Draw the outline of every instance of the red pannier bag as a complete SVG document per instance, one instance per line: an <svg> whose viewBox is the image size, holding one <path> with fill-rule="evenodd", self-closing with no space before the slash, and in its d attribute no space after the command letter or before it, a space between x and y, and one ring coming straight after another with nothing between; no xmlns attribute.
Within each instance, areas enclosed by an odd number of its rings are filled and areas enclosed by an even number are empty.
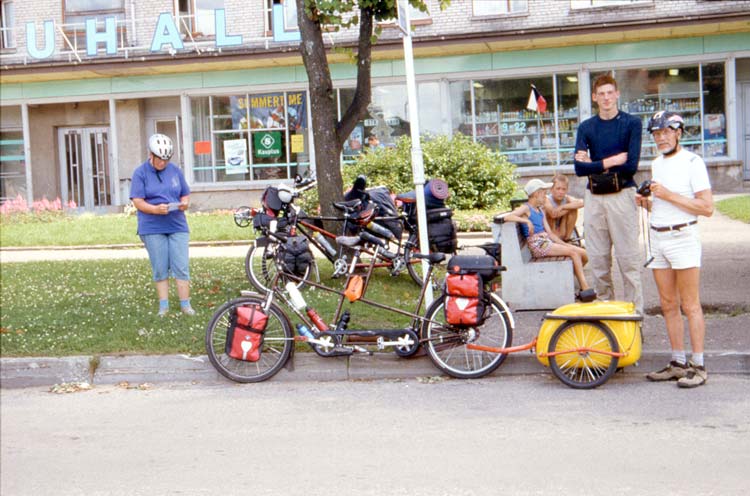
<svg viewBox="0 0 750 496"><path fill-rule="evenodd" d="M470 327L482 325L485 318L485 284L494 278L503 269L494 258L487 255L459 255L451 258L448 263L448 272L445 283L445 298L444 309L446 322L451 325L459 327Z"/></svg>
<svg viewBox="0 0 750 496"><path fill-rule="evenodd" d="M446 295L444 307L446 320L448 324L461 327L480 325L483 319L484 310L483 295L483 288L484 284L482 278L479 274L450 274L446 276Z"/></svg>
<svg viewBox="0 0 750 496"><path fill-rule="evenodd" d="M228 328L225 349L226 354L232 358L245 361L256 362L259 360L263 343L263 336L267 325L268 315L263 312L262 308L258 305L250 305L235 308L230 317L230 322Z"/></svg>

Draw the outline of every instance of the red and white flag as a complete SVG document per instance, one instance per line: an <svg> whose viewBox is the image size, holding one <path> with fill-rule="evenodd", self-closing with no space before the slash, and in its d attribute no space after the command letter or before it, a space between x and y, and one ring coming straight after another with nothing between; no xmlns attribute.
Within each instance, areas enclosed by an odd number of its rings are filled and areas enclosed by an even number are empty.
<svg viewBox="0 0 750 496"><path fill-rule="evenodd" d="M527 105L526 109L537 112L542 113L547 112L547 102L541 94L533 84L531 86L531 91Z"/></svg>

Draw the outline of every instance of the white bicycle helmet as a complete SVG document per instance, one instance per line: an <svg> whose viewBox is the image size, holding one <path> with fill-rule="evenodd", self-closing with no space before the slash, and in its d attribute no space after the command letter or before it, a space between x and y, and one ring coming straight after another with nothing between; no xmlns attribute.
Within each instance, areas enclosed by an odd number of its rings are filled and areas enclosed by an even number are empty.
<svg viewBox="0 0 750 496"><path fill-rule="evenodd" d="M173 153L173 145L172 141L168 136L161 134L154 134L149 139L148 146L151 153L163 160L169 160Z"/></svg>

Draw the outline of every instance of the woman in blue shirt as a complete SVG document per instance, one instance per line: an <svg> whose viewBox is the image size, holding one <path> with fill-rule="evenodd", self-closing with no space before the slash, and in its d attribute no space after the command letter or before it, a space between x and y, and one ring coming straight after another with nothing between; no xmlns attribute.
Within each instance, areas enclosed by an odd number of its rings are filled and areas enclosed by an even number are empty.
<svg viewBox="0 0 750 496"><path fill-rule="evenodd" d="M170 138L161 134L154 134L149 139L149 158L133 172L130 197L137 210L138 234L146 247L150 260L159 302L158 316L167 316L169 309L169 292L168 279L170 275L174 277L182 311L185 315L196 315L190 304L189 265L188 258L189 230L184 211L188 210L190 190L180 169L169 161L173 152L173 145Z"/></svg>
<svg viewBox="0 0 750 496"><path fill-rule="evenodd" d="M520 206L504 217L505 221L519 222L523 234L527 239L527 244L532 255L537 258L561 256L568 257L572 260L575 275L577 279L581 290L578 296L582 301L593 301L596 297L595 291L589 287L584 274L583 267L588 261L586 251L582 248L563 242L550 228L544 210L547 190L552 187L552 183L546 183L538 179L532 179L525 185L524 189L528 196L528 202Z"/></svg>

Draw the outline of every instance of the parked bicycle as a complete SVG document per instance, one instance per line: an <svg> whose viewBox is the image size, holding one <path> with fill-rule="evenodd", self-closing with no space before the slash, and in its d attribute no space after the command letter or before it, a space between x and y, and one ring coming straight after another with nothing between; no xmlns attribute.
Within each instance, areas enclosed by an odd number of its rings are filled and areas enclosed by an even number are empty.
<svg viewBox="0 0 750 496"><path fill-rule="evenodd" d="M495 349L509 346L512 341L513 319L508 306L487 287L476 299L473 318L454 326L445 324L446 308L456 301L441 295L422 313L427 285L422 286L413 311L408 311L367 299L366 294L372 278L376 257L372 257L365 275L358 274L355 269L366 243L361 234L357 236L342 236L337 239L338 243L352 248L354 254L349 266L343 291L311 281L306 283L326 293L338 295L338 305L331 319L321 318L315 309L309 307L297 288L301 277L286 273L286 285L281 275L285 270L282 266L273 278L265 295L243 291L243 296L228 302L218 308L208 325L206 333L206 347L210 361L222 375L237 382L256 382L265 380L275 375L292 355L295 341L307 343L321 357L340 356L392 349L399 357L413 356L420 344L425 346L431 359L442 370L461 377L481 377L495 370L507 355L470 349L466 346L471 343ZM410 317L410 325L399 329L385 329L379 328L353 329L356 320L343 305L347 302ZM502 269L492 257L482 256L479 264L487 277L477 281L484 287ZM427 281L431 278L433 268L445 260L445 253L433 253L428 255L415 254L416 258L428 260ZM296 318L298 335L293 334L292 318ZM281 243L286 233L272 233Z"/></svg>

